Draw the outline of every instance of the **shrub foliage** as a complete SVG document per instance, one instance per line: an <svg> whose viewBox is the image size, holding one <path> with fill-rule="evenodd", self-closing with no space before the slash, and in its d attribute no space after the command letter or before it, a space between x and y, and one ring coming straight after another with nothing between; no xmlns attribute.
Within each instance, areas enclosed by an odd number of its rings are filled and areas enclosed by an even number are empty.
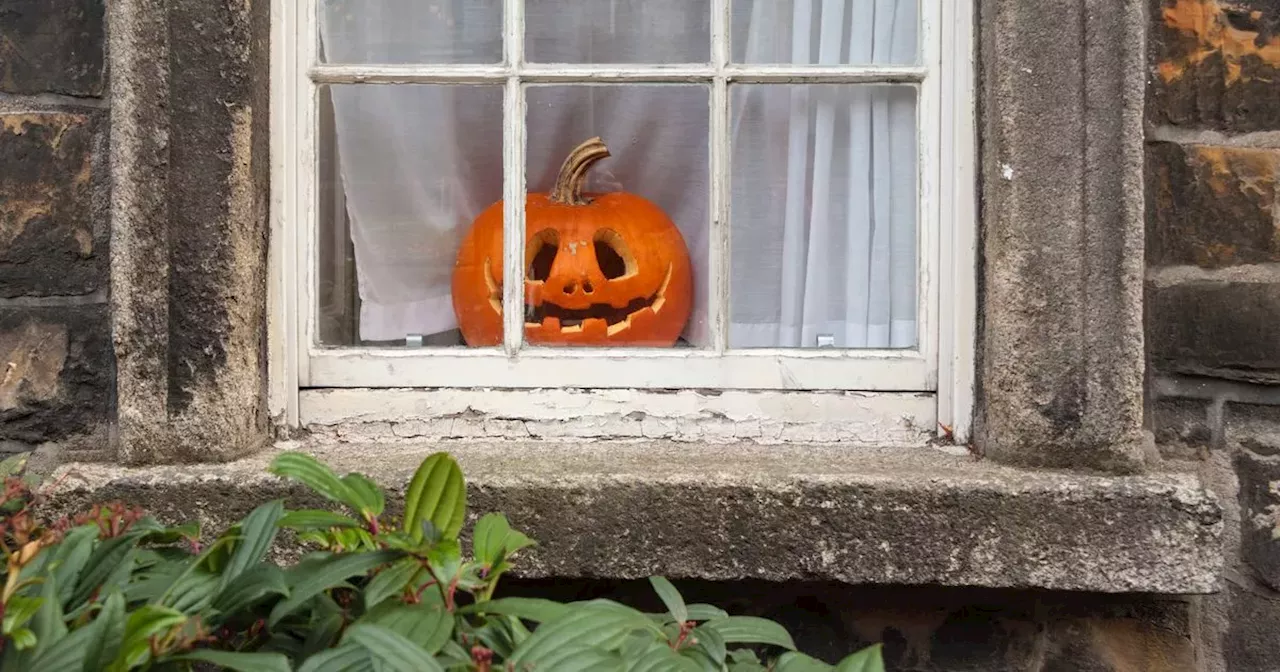
<svg viewBox="0 0 1280 672"><path fill-rule="evenodd" d="M0 670L178 670L220 668L245 672L430 671L806 672L883 670L878 644L831 665L799 652L785 628L767 619L731 615L708 604L687 604L671 582L656 576L650 580L667 611L653 615L607 599L562 603L541 599L496 596L497 585L521 551L535 544L498 513L483 515L472 526L469 545L460 541L466 515L465 477L452 457L442 452L426 457L409 484L402 517L388 515L384 491L359 472L341 476L308 454L281 453L269 468L275 475L299 482L333 503L332 509L289 510L281 500L266 502L217 537L205 540L197 523L169 527L122 503L97 505L82 515L50 521L40 519L39 498L25 480L8 476L0 502L0 534L5 570L0 609ZM282 567L269 558L281 530L291 530L308 551L297 563Z"/></svg>

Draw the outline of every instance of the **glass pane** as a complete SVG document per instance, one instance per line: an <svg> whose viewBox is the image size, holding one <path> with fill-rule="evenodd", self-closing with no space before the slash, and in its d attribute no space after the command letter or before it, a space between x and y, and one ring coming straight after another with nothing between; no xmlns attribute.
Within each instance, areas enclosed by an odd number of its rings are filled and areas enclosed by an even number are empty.
<svg viewBox="0 0 1280 672"><path fill-rule="evenodd" d="M502 40L503 0L319 0L318 13L320 28L320 62L364 64L374 63L395 64L430 63L500 63L503 57Z"/></svg>
<svg viewBox="0 0 1280 672"><path fill-rule="evenodd" d="M773 347L910 348L917 344L917 146L915 88L911 86L805 85L757 85L732 87L732 146L730 347Z"/></svg>
<svg viewBox="0 0 1280 672"><path fill-rule="evenodd" d="M394 85L336 85L321 88L319 186L319 296L320 338L323 345L392 345L417 344L445 346L463 344L453 295L455 277L463 277L460 305L500 326L500 316L490 307L483 266L474 268L477 278L467 277L458 251L475 218L502 198L502 124L503 90L501 86ZM485 253L497 260L492 269L501 278L501 217L499 213L496 238ZM497 326L497 340L486 345L501 343L501 327Z"/></svg>
<svg viewBox="0 0 1280 672"><path fill-rule="evenodd" d="M635 85L631 86L540 86L528 88L528 188L531 193L527 214L526 339L534 345L587 345L632 347L702 347L709 343L706 285L708 226L708 123L709 89L701 85ZM587 145L580 154L586 180L559 179L568 156L585 141L598 136L612 155L602 159ZM576 202L577 187L581 187L585 203Z"/></svg>
<svg viewBox="0 0 1280 672"><path fill-rule="evenodd" d="M526 0L526 61L546 63L706 63L710 56L710 0Z"/></svg>
<svg viewBox="0 0 1280 672"><path fill-rule="evenodd" d="M732 0L732 57L735 62L770 64L913 64L917 62L919 21L918 0Z"/></svg>

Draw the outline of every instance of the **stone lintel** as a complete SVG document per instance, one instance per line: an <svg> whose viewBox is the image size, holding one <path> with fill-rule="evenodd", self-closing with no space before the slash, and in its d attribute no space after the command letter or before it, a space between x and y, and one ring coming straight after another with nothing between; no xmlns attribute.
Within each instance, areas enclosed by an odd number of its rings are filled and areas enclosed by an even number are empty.
<svg viewBox="0 0 1280 672"><path fill-rule="evenodd" d="M50 475L52 507L69 512L90 502L119 499L138 505L166 521L199 519L211 533L224 528L264 501L284 496L293 507L323 505L265 471L276 450L287 448L311 451L342 473L361 470L389 489L388 511L401 508L404 488L421 459L443 449L457 457L469 481L469 518L497 510L540 543L516 564L523 577L643 578L656 573L673 578L795 580L833 580L857 584L917 584L1129 593L1199 594L1217 590L1221 564L1222 511L1192 474L1156 473L1139 476L1108 476L1025 471L930 449L856 450L826 446L763 447L644 443L500 443L277 445L275 449L226 464L135 468L83 463L61 465Z"/></svg>
<svg viewBox="0 0 1280 672"><path fill-rule="evenodd" d="M1076 467L1131 473L1143 468L1142 416L1144 359L1142 292L1144 234L1143 137L1145 14L1143 0L981 0L983 264L980 390L976 438L987 455L1002 462L1031 466Z"/></svg>

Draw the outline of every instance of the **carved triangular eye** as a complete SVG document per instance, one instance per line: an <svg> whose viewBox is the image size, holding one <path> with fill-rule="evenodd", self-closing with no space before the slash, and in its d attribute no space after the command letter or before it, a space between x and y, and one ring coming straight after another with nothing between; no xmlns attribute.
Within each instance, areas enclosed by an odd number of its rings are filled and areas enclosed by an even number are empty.
<svg viewBox="0 0 1280 672"><path fill-rule="evenodd" d="M528 260L527 269L527 276L529 280L542 282L549 278L551 269L559 248L559 233L553 229L545 229L540 231L529 241L525 256Z"/></svg>
<svg viewBox="0 0 1280 672"><path fill-rule="evenodd" d="M604 277L611 280L630 275L636 271L636 262L622 238L617 232L611 229L599 229L594 236L594 247L597 263Z"/></svg>

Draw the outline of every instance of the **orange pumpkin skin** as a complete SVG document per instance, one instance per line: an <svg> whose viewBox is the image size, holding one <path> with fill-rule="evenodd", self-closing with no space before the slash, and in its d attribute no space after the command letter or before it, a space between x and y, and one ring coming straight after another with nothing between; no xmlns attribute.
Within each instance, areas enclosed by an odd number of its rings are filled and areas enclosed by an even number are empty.
<svg viewBox="0 0 1280 672"><path fill-rule="evenodd" d="M587 166L608 154L602 142L595 138L578 147L566 162L556 189L550 194L530 194L526 197L525 340L534 345L620 346L672 346L688 322L693 300L692 267L685 241L674 223L652 202L637 195L621 192L582 195L579 191ZM452 280L453 305L464 340L472 347L496 346L502 342L502 234L503 202L489 206L476 219L460 246ZM595 151L595 158L581 158L584 151Z"/></svg>

